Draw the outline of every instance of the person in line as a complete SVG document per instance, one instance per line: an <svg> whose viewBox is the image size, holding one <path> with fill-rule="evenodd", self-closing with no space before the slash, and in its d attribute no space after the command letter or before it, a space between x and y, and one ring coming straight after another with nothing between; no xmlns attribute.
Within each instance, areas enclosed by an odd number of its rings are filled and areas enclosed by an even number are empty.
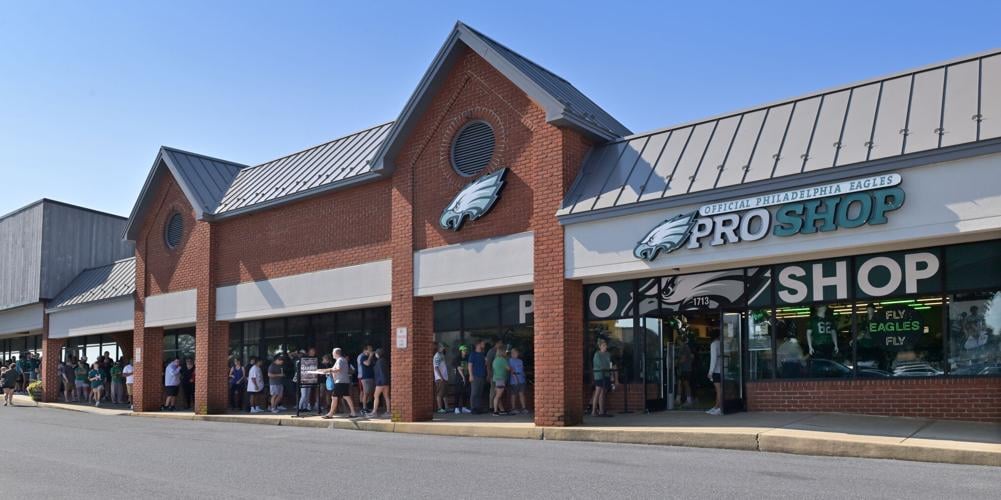
<svg viewBox="0 0 1001 500"><path fill-rule="evenodd" d="M64 399L66 403L75 402L75 386L74 365L72 357L68 357L66 361L60 368L60 377L63 383Z"/></svg>
<svg viewBox="0 0 1001 500"><path fill-rule="evenodd" d="M2 386L4 397L4 402L3 406L13 406L13 396L18 374L16 364L12 362L8 365L0 368L0 386Z"/></svg>
<svg viewBox="0 0 1001 500"><path fill-rule="evenodd" d="M346 358L339 347L332 350L332 356L334 360L334 366L323 371L332 376L334 381L330 408L329 413L323 416L324 419L332 419L337 411L341 399L345 400L350 410L350 418L358 418L350 393L352 377L349 364Z"/></svg>
<svg viewBox="0 0 1001 500"><path fill-rule="evenodd" d="M123 374L122 358L112 365L110 372L111 378L111 395L110 399L113 404L123 404L126 402L124 384L125 386L125 380Z"/></svg>
<svg viewBox="0 0 1001 500"><path fill-rule="evenodd" d="M248 371L247 382L247 390L249 397L250 413L254 414L263 412L264 410L261 406L264 387L263 366L263 361L255 358L251 358L249 364L250 367Z"/></svg>
<svg viewBox="0 0 1001 500"><path fill-rule="evenodd" d="M372 400L376 386L374 365L376 361L372 345L366 345L363 351L358 358L358 366L359 378L361 385L361 412L366 415L371 413L373 409Z"/></svg>
<svg viewBox="0 0 1001 500"><path fill-rule="evenodd" d="M86 402L90 400L90 385L88 381L88 374L89 370L86 362L86 358L81 358L78 361L74 370L75 384L76 394L75 401L82 402Z"/></svg>
<svg viewBox="0 0 1001 500"><path fill-rule="evenodd" d="M721 350L720 333L718 329L714 329L710 331L710 337L712 341L710 345L710 358L709 369L707 376L712 382L714 387L716 396L714 406L709 410L705 412L708 414L717 416L722 414L722 401L721 378L722 361Z"/></svg>
<svg viewBox="0 0 1001 500"><path fill-rule="evenodd" d="M510 396L510 406L513 413L527 414L528 412L525 397L525 392L527 384L527 379L524 367L524 363L520 356L520 350L517 348L512 348L510 352L510 359L508 359L508 363L510 370L510 376L508 385L506 391ZM516 410L516 399L520 404L521 410Z"/></svg>
<svg viewBox="0 0 1001 500"><path fill-rule="evenodd" d="M487 380L489 384L489 388L488 405L491 411L495 409L493 402L495 398L496 392L492 370L493 363L500 347L500 340L496 336L491 338L490 343L490 349L486 352L485 359L487 374Z"/></svg>
<svg viewBox="0 0 1001 500"><path fill-rule="evenodd" d="M134 380L134 366L129 360L125 360L125 365L123 368L122 373L125 378L125 385L126 393L130 407L130 410L134 410L133 394Z"/></svg>
<svg viewBox="0 0 1001 500"><path fill-rule="evenodd" d="M448 413L447 397L448 379L448 369L445 354L448 346L444 343L439 343L437 347L436 351L433 357L434 385L435 400L437 413L441 414Z"/></svg>
<svg viewBox="0 0 1001 500"><path fill-rule="evenodd" d="M229 378L229 383L230 407L237 410L242 409L242 394L247 381L246 374L242 362L239 358L234 358L233 363L230 369Z"/></svg>
<svg viewBox="0 0 1001 500"><path fill-rule="evenodd" d="M466 413L472 413L469 407L470 387L468 369L469 347L463 344L458 347L459 355L455 360L456 388L456 396L454 414Z"/></svg>
<svg viewBox="0 0 1001 500"><path fill-rule="evenodd" d="M469 373L471 390L470 391L470 398L472 406L472 413L478 414L485 412L483 398L488 383L485 353L485 346L483 340L479 340L474 346L474 350L469 357Z"/></svg>
<svg viewBox="0 0 1001 500"><path fill-rule="evenodd" d="M503 401L503 397L510 371L510 367L507 358L507 352L498 346L494 346L497 347L494 360L492 364L493 386L495 390L493 404L493 416L508 415L508 413L504 408Z"/></svg>
<svg viewBox="0 0 1001 500"><path fill-rule="evenodd" d="M92 393L95 407L99 407L102 398L104 385L104 376L99 362L95 362L91 367L91 369L88 374L88 379L90 383Z"/></svg>
<svg viewBox="0 0 1001 500"><path fill-rule="evenodd" d="M12 356L15 371L16 373L15 387L14 392L19 393L23 392L25 387L24 380L24 372L26 369L26 363L23 355L21 356Z"/></svg>
<svg viewBox="0 0 1001 500"><path fill-rule="evenodd" d="M111 382L111 370L113 363L109 352L105 352L104 356L98 360L100 370L102 374L104 384L102 390L102 395L105 400L112 402L109 386Z"/></svg>
<svg viewBox="0 0 1001 500"><path fill-rule="evenodd" d="M167 366L164 371L165 402L161 409L163 411L176 411L176 400L181 382L181 362L180 358L175 357Z"/></svg>
<svg viewBox="0 0 1001 500"><path fill-rule="evenodd" d="M595 388L591 403L592 409L592 416L610 417L611 415L606 412L606 399L607 393L612 387L611 358L608 349L607 340L601 339L598 344L598 349L593 356L592 363L594 384Z"/></svg>
<svg viewBox="0 0 1001 500"><path fill-rule="evenodd" d="M320 394L318 399L319 413L323 413L329 410L328 405L331 399L333 388L333 378L329 375L319 374L317 380ZM325 354L318 365L318 369L322 371L333 367L333 360L329 354Z"/></svg>
<svg viewBox="0 0 1001 500"><path fill-rule="evenodd" d="M284 357L280 354L275 356L273 363L267 369L270 388L270 395L271 399L270 404L272 414L287 410L281 403L284 396Z"/></svg>
<svg viewBox="0 0 1001 500"><path fill-rule="evenodd" d="M194 360L190 357L185 359L184 365L182 366L181 375L182 385L185 395L186 409L194 410L195 379L195 369Z"/></svg>
<svg viewBox="0 0 1001 500"><path fill-rule="evenodd" d="M383 348L375 349L374 358L375 356L374 375L375 387L373 399L372 415L378 416L378 412L380 400L380 396L386 399L386 413L382 416L389 417L391 414L390 391L390 385L391 377L388 360L386 357Z"/></svg>
<svg viewBox="0 0 1001 500"><path fill-rule="evenodd" d="M293 381L299 385L299 399L297 405L298 410L308 412L313 411L314 405L314 394L312 386L304 386L301 381L302 369L302 359L305 357L316 358L316 353L315 348L310 347L308 351L300 350L294 366L294 370Z"/></svg>
<svg viewBox="0 0 1001 500"><path fill-rule="evenodd" d="M683 334L679 332L676 336L677 353L678 379L677 383L678 391L675 404L682 408L688 408L694 405L694 398L691 385L691 379L693 368L694 355L688 343Z"/></svg>

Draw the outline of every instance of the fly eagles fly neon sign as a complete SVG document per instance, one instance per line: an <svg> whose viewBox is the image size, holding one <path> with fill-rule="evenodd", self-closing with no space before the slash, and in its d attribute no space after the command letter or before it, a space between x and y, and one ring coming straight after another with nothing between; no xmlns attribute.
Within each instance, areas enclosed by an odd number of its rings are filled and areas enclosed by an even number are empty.
<svg viewBox="0 0 1001 500"><path fill-rule="evenodd" d="M891 173L795 190L763 194L753 197L704 205L699 210L677 215L662 222L650 230L634 247L634 257L652 262L660 253L670 253L684 246L690 249L700 249L707 243L713 246L760 240L770 235L780 237L856 228L866 225L878 225L887 223L887 214L902 207L906 194L900 186L901 174Z"/></svg>

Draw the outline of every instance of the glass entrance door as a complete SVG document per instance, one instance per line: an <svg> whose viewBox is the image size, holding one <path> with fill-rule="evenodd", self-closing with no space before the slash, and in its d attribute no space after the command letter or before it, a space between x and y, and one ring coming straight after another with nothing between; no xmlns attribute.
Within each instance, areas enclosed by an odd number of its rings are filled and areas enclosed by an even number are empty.
<svg viewBox="0 0 1001 500"><path fill-rule="evenodd" d="M724 311L722 313L721 327L722 359L722 375L723 413L731 413L745 410L744 380L742 356L742 348L744 341L744 333L742 328L744 312Z"/></svg>

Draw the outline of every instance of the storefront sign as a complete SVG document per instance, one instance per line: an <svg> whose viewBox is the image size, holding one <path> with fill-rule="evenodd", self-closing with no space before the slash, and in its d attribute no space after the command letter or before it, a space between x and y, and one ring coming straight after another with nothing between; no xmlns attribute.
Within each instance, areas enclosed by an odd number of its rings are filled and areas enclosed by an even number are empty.
<svg viewBox="0 0 1001 500"><path fill-rule="evenodd" d="M303 357L299 359L300 385L313 385L317 384L317 374L311 372L315 372L318 368L318 361L316 357Z"/></svg>
<svg viewBox="0 0 1001 500"><path fill-rule="evenodd" d="M473 221L485 215L495 204L505 183L504 179L507 169L503 168L477 179L461 190L443 211L438 222L443 229L458 231L466 219Z"/></svg>
<svg viewBox="0 0 1001 500"><path fill-rule="evenodd" d="M711 246L761 240L770 234L779 237L834 231L840 228L856 228L865 225L878 225L887 223L887 213L898 209L904 204L905 192L897 186L901 181L901 176L894 173L797 190L763 195L755 197L703 206L698 210L669 218L652 229L634 247L634 257L652 261L661 253L669 253L683 246L692 249L700 249L706 241ZM780 204L772 213L767 207Z"/></svg>
<svg viewBox="0 0 1001 500"><path fill-rule="evenodd" d="M920 315L913 309L907 306L886 307L877 313L869 323L869 333L873 342L881 349L893 351L908 351L913 349L924 330L924 322Z"/></svg>
<svg viewBox="0 0 1001 500"><path fill-rule="evenodd" d="M780 304L791 305L815 302L843 301L849 298L849 285L854 282L857 298L880 298L906 294L933 293L940 291L940 259L938 250L898 252L881 255L858 257L853 281L849 281L851 264L850 259L842 259L780 266L776 266L777 296Z"/></svg>

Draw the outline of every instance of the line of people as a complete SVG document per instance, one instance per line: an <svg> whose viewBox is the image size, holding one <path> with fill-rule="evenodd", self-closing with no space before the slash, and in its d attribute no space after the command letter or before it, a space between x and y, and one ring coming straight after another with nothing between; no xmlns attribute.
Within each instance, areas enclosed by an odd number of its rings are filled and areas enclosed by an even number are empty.
<svg viewBox="0 0 1001 500"><path fill-rule="evenodd" d="M25 352L18 356L12 356L11 358L0 363L4 369L8 369L13 364L14 373L8 376L14 379L12 392L28 394L28 385L39 378L41 359L38 353Z"/></svg>
<svg viewBox="0 0 1001 500"><path fill-rule="evenodd" d="M106 352L91 364L85 357L68 356L65 361L60 361L57 370L60 380L60 391L66 403L92 403L96 406L100 406L102 402L111 404L132 405L132 399L134 376L134 366L124 357L116 361L112 360L110 352Z"/></svg>
<svg viewBox="0 0 1001 500"><path fill-rule="evenodd" d="M525 394L527 390L528 381L520 350L502 345L499 339L494 338L488 351L485 339L475 342L472 353L467 345L458 345L459 354L450 368L447 362L448 344L438 343L432 362L436 411L440 414L452 412L456 414L467 413L480 414L489 411L496 416L528 413ZM454 404L450 409L449 398L450 372L456 374L453 394ZM509 404L505 405L505 398Z"/></svg>

